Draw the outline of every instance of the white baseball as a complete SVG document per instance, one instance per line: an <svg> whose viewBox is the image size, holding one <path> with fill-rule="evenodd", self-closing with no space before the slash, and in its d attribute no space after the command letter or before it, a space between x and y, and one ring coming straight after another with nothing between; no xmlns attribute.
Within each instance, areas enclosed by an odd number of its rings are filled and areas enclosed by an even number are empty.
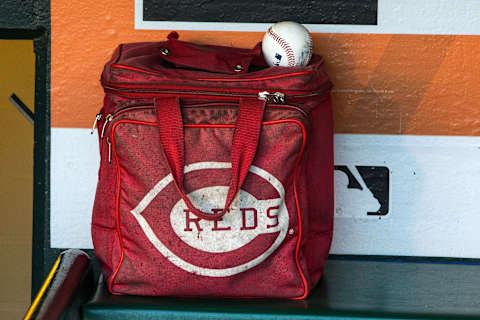
<svg viewBox="0 0 480 320"><path fill-rule="evenodd" d="M266 61L269 66L285 66L289 67L298 66L304 66L308 64L312 55L312 40L308 30L302 25L298 23L290 21L286 21L282 22L279 22L271 26L267 31L263 39L262 46L263 55Z"/></svg>

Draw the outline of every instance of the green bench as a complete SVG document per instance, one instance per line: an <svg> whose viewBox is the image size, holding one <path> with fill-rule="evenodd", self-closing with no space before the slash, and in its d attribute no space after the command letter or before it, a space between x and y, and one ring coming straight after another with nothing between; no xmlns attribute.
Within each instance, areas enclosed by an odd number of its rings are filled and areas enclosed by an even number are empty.
<svg viewBox="0 0 480 320"><path fill-rule="evenodd" d="M130 296L116 296L109 294L101 280L96 286L95 293L82 303L72 302L65 308L64 313L70 312L68 319L72 319L74 313L79 319L93 320L102 319L128 320L133 319L206 319L210 320L257 319L277 320L284 319L469 319L480 319L480 266L473 263L444 263L354 260L333 257L328 260L323 278L307 299L302 301L285 300L241 299L198 299ZM71 301L75 301L74 295L79 296L78 292L73 295ZM72 305L76 306L72 312Z"/></svg>

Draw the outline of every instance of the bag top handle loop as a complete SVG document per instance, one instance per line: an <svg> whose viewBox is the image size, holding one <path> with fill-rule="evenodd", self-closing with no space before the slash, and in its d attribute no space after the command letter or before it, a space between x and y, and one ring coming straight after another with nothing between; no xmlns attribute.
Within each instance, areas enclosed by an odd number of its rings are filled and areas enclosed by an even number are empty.
<svg viewBox="0 0 480 320"><path fill-rule="evenodd" d="M168 41L169 40L173 39L176 40L180 37L179 36L178 32L174 31L171 31L167 37Z"/></svg>
<svg viewBox="0 0 480 320"><path fill-rule="evenodd" d="M185 165L183 123L179 97L160 97L155 99L155 108L158 121L158 125L162 150L171 173L177 190L191 212L200 218L207 220L219 220L227 213L234 199L238 193L247 175L255 156L260 135L265 105L265 101L254 98L246 98L240 100L237 119L232 140L231 155L231 179L224 207L222 211L215 213L206 213L196 208L186 194L183 184L184 169Z"/></svg>

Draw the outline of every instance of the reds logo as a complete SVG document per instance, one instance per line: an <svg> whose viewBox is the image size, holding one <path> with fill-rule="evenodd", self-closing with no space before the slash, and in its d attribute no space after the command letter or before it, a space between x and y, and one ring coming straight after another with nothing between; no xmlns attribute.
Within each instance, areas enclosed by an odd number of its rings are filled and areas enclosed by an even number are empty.
<svg viewBox="0 0 480 320"><path fill-rule="evenodd" d="M208 268L197 265L191 261L187 261L188 257L181 258L170 250L159 238L142 214L147 207L163 189L173 181L171 174L160 180L144 197L134 209L130 211L153 246L169 261L185 271L201 275L213 277L224 277L234 275L245 271L261 263L276 250L285 238L289 225L289 214L284 201L285 191L280 181L268 172L258 167L252 165L249 171L269 182L279 195L277 199L261 200L244 190L240 190L226 214L219 220L212 221L199 218L192 213L181 198L171 209L169 222L177 237L190 246L207 254L218 254L231 252L247 245L261 235L270 234L277 234L275 239L268 248L248 261L228 268ZM187 195L195 206L204 212L216 213L223 209L219 207L224 204L229 188L225 186L212 186L193 191ZM231 168L231 164L224 162L200 162L186 166L184 170L185 174L193 171L205 169L220 169Z"/></svg>

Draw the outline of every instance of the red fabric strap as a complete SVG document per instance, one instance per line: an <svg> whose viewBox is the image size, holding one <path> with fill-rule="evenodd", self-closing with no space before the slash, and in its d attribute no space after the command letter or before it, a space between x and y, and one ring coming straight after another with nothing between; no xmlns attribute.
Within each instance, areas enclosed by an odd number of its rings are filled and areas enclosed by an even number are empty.
<svg viewBox="0 0 480 320"><path fill-rule="evenodd" d="M184 153L183 121L178 97L167 97L165 98L159 98L155 99L155 105L158 122L161 146L163 150L167 163L176 184L183 186Z"/></svg>
<svg viewBox="0 0 480 320"><path fill-rule="evenodd" d="M189 209L197 216L203 219L210 220L218 220L226 213L241 187L248 173L250 167L255 157L258 142L260 135L265 105L265 101L254 98L247 98L240 100L236 124L232 141L231 154L231 180L223 211L214 214L203 212L195 207L187 196L183 186L184 159L184 147L183 124L179 97L163 97L155 99L155 107L158 120L158 125L160 136L160 142L167 164L170 170L176 187L181 197Z"/></svg>

